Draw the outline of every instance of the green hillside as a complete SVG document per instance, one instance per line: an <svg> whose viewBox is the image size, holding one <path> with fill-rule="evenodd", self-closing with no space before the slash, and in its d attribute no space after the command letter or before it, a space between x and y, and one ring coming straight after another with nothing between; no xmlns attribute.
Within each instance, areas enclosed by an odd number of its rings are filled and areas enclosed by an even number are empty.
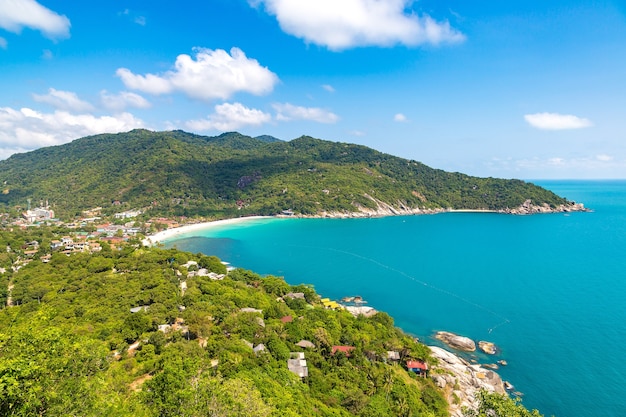
<svg viewBox="0 0 626 417"><path fill-rule="evenodd" d="M58 216L69 217L89 208L100 206L107 212L121 211L119 207L112 208L112 201L119 201L127 208L152 207L153 214L220 217L251 215L273 215L289 208L298 214L313 214L325 211L356 211L359 207L375 209L380 201L397 208L503 209L517 207L529 198L535 204L561 205L567 201L544 189L523 181L473 177L431 168L419 162L388 155L360 145L332 142L306 137L284 142L270 136L253 138L237 133L226 133L216 137L205 137L180 131L164 132L135 130L127 133L100 135L79 139L67 144L15 155L0 163L0 180L3 185L0 203L8 208L26 206L28 198L35 203L48 200Z"/></svg>

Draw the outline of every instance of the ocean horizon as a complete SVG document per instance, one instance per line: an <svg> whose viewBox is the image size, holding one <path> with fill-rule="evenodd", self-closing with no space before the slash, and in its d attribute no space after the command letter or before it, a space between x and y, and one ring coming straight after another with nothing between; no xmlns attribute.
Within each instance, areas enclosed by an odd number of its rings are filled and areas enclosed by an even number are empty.
<svg viewBox="0 0 626 417"><path fill-rule="evenodd" d="M626 316L626 282L622 278L626 261L626 180L536 180L532 181L591 209L588 213L566 213L519 216L491 213L457 213L354 219L308 219L286 218L259 219L180 234L165 242L166 246L218 256L225 262L260 273L282 276L291 284L309 283L323 296L338 300L346 296L361 295L370 306L390 314L398 327L428 344L441 344L432 337L436 331L443 330L496 343L500 352L494 356L478 353L462 355L482 363L492 363L503 358L509 365L498 369L499 374L523 394L523 403L547 416L621 416L626 408L626 367L621 359L626 333L622 324Z"/></svg>

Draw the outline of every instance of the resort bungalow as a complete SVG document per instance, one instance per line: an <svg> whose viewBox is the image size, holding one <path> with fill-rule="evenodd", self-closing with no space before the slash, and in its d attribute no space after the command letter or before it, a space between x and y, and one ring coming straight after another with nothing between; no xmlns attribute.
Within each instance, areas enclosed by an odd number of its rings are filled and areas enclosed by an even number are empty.
<svg viewBox="0 0 626 417"><path fill-rule="evenodd" d="M414 360L410 360L406 362L407 370L411 372L413 372L421 376L426 376L428 371L428 367L426 363L422 361Z"/></svg>
<svg viewBox="0 0 626 417"><path fill-rule="evenodd" d="M333 355L337 352L343 352L346 357L350 357L353 350L355 350L355 347L351 346L345 346L335 345L337 346L332 346L331 353Z"/></svg>
<svg viewBox="0 0 626 417"><path fill-rule="evenodd" d="M290 352L290 359L288 359L287 364L289 370L301 378L308 377L308 367L306 362L305 357L303 352Z"/></svg>
<svg viewBox="0 0 626 417"><path fill-rule="evenodd" d="M396 362L400 361L400 353L396 351L387 351L387 360L392 362Z"/></svg>
<svg viewBox="0 0 626 417"><path fill-rule="evenodd" d="M334 301L332 301L328 298L323 298L320 300L325 308L334 309L338 309L342 307L340 304Z"/></svg>

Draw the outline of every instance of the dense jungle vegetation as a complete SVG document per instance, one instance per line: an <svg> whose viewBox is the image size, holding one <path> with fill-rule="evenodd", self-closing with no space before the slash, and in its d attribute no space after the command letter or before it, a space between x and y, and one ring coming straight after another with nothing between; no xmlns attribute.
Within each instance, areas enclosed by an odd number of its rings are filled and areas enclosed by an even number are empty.
<svg viewBox="0 0 626 417"><path fill-rule="evenodd" d="M351 316L347 311L324 308L317 293L308 284L290 285L281 278L239 269L228 271L217 257L141 245L137 239L115 250L103 241L101 252L65 254L53 252L49 262L42 262L37 256L50 253L47 242L68 231L41 227L22 230L0 230L0 269L0 415L7 416L255 416L447 416L447 402L430 378L422 378L406 370L402 362L385 361L387 350L397 351L404 359L418 359L433 364L429 349L395 327L392 318L382 311L368 318ZM536 416L509 398L485 394L481 410L468 416ZM286 366L293 352L304 352L309 375L301 379ZM32 241L41 242L38 255L28 263L23 263L24 249ZM335 344L355 347L349 355L331 352ZM306 348L298 345L303 339L312 343ZM214 280L207 273L220 274Z"/></svg>
<svg viewBox="0 0 626 417"><path fill-rule="evenodd" d="M325 211L355 212L359 207L376 208L378 200L397 208L503 209L517 207L529 198L536 204L561 205L566 200L540 187L522 181L475 177L433 169L419 162L388 155L360 145L325 141L305 136L286 142L267 136L254 138L230 132L216 137L205 137L179 131L159 132L135 130L127 133L100 135L82 138L65 145L43 148L27 153L14 155L0 163L1 203L5 210L26 208L28 198L35 204L48 200L58 217L68 219L89 208L103 207L105 215L123 210L150 207L152 215L223 218L250 215L273 215L289 209L298 214L313 214Z"/></svg>

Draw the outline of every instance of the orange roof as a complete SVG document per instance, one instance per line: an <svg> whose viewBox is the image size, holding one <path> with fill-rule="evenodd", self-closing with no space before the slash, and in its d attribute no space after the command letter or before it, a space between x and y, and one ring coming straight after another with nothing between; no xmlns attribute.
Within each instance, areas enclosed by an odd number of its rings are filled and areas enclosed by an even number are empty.
<svg viewBox="0 0 626 417"><path fill-rule="evenodd" d="M350 356L351 352L352 351L356 348L352 346L332 346L331 354L335 354L335 352L339 351L344 353L346 356Z"/></svg>
<svg viewBox="0 0 626 417"><path fill-rule="evenodd" d="M418 369L427 370L428 368L426 364L424 362L420 361L413 361L411 360L406 362L407 368L412 369Z"/></svg>

